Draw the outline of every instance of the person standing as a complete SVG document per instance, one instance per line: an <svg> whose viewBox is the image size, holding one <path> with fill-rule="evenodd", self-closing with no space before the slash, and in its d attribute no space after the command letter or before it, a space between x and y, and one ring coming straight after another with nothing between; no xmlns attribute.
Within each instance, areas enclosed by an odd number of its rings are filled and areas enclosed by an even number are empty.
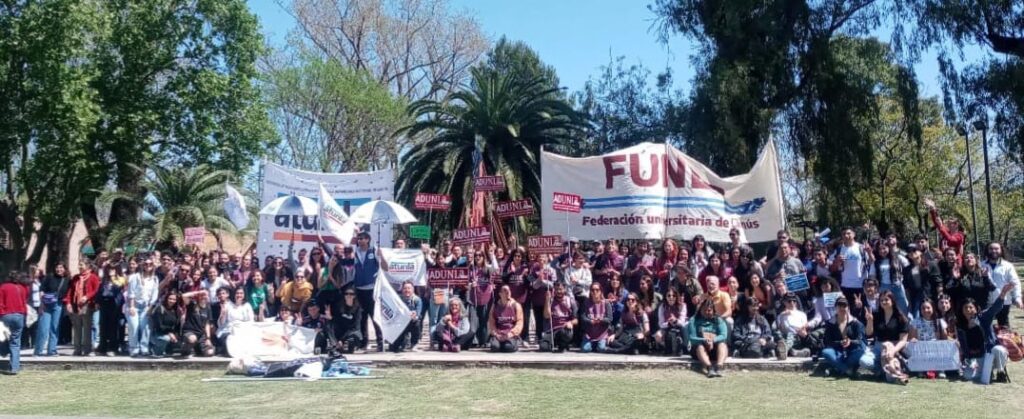
<svg viewBox="0 0 1024 419"><path fill-rule="evenodd" d="M27 303L29 296L31 280L27 274L21 273L1 280L0 285L0 322L9 329L10 335L7 341L0 344L0 356L10 355L10 370L0 370L4 375L16 375L20 369L20 361L21 339L24 330L27 311Z"/></svg>
<svg viewBox="0 0 1024 419"><path fill-rule="evenodd" d="M125 313L128 325L129 341L129 354L133 357L148 355L150 351L149 344L150 337L149 318L150 308L156 305L158 301L158 285L153 259L144 259L142 272L132 274L129 278L126 293Z"/></svg>
<svg viewBox="0 0 1024 419"><path fill-rule="evenodd" d="M870 266L868 253L863 246L855 241L855 233L853 229L845 226L842 230L842 242L833 253L831 258L832 272L839 276L841 289L848 301L854 300L857 295L862 294L864 281L867 275L865 267Z"/></svg>
<svg viewBox="0 0 1024 419"><path fill-rule="evenodd" d="M355 250L354 285L358 302L362 310L359 324L362 336L362 349L366 350L368 346L368 321L374 311L375 302L373 296L373 290L378 272L380 268L376 253L376 249L370 246L370 235L365 232L360 232L357 237L357 246ZM378 352L383 352L384 348L380 326L373 322Z"/></svg>
<svg viewBox="0 0 1024 419"><path fill-rule="evenodd" d="M1009 312L1012 305L1024 310L1024 300L1022 300L1021 282L1013 264L1003 259L1003 250L1000 242L991 242L987 248L987 258L984 266L988 271L991 281L996 289L991 291L988 300L988 305L991 306L1000 295L1000 291L1006 284L1012 284L1011 292L1005 294L1004 306L996 315L998 327L1009 327Z"/></svg>
<svg viewBox="0 0 1024 419"><path fill-rule="evenodd" d="M954 249L956 253L958 261L961 261L964 253L965 236L956 218L949 219L944 223L938 214L935 204L931 199L925 199L924 203L928 210L934 225L942 237L940 244L940 248L944 251L948 248Z"/></svg>
<svg viewBox="0 0 1024 419"><path fill-rule="evenodd" d="M66 267L63 263L57 263L53 274L48 276L42 281L40 288L41 296L41 305L36 328L36 334L34 356L44 356L56 356L60 323L62 312L62 303L67 293L70 280Z"/></svg>
<svg viewBox="0 0 1024 419"><path fill-rule="evenodd" d="M95 297L100 285L99 277L94 273L91 265L83 260L79 265L79 274L72 279L69 290L64 299L65 309L69 314L72 325L72 339L75 356L89 356L92 351L92 341L91 337L92 319L95 308Z"/></svg>

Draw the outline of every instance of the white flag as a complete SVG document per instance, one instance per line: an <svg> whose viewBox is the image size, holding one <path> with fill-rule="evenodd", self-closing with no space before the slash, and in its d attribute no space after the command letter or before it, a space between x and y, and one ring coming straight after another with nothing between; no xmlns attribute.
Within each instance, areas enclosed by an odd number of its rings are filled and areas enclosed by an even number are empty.
<svg viewBox="0 0 1024 419"><path fill-rule="evenodd" d="M319 217L321 229L327 231L336 238L343 244L349 244L354 234L354 229L352 224L348 222L348 217L344 211L330 195L322 183L319 183Z"/></svg>
<svg viewBox="0 0 1024 419"><path fill-rule="evenodd" d="M379 248L384 260L386 260L388 269L384 274L390 283L399 288L406 281L412 281L415 286L426 286L426 264L424 253L419 249L403 249Z"/></svg>
<svg viewBox="0 0 1024 419"><path fill-rule="evenodd" d="M373 321L379 325L383 332L383 337L386 342L391 343L395 342L400 336L411 320L411 314L407 306L402 301L396 292L388 282L384 275L382 270L378 271L374 289L374 297L375 303L373 315Z"/></svg>
<svg viewBox="0 0 1024 419"><path fill-rule="evenodd" d="M238 229L242 229L248 226L250 221L244 198L239 191L229 185L226 185L226 197L224 201L224 210L229 219Z"/></svg>

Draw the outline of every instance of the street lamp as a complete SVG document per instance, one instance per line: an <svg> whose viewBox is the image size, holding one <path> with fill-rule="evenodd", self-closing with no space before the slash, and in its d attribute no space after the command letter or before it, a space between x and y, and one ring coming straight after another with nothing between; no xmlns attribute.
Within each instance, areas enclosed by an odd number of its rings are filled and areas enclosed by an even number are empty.
<svg viewBox="0 0 1024 419"><path fill-rule="evenodd" d="M969 133L965 127L957 126L957 132L965 138L968 177L968 187L970 200L972 223L974 230L974 239L977 254L981 254L980 249L980 244L977 232L977 226L975 200L973 188L973 179L972 162L970 150Z"/></svg>
<svg viewBox="0 0 1024 419"><path fill-rule="evenodd" d="M987 142L987 118L976 120L973 125L976 130L980 130L982 134L983 144L983 151L985 183L985 188L988 211L988 219L990 235L990 241L995 241L993 212L991 196L991 191L989 169L989 160Z"/></svg>

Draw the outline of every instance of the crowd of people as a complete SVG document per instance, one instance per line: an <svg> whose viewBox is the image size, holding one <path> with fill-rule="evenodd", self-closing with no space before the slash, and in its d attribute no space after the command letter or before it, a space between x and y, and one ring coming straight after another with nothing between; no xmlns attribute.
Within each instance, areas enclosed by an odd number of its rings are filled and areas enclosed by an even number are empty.
<svg viewBox="0 0 1024 419"><path fill-rule="evenodd" d="M997 381L1006 378L1007 348L997 343L997 329L1008 327L1011 305L1023 309L1020 280L999 243L988 243L983 257L966 251L956 223L943 223L933 209L932 215L944 240L934 248L925 234L903 242L894 234L860 240L853 228L843 228L837 240L794 241L784 230L760 257L732 230L729 243L711 245L700 234L686 241L566 241L562 254L544 254L519 246L513 235L507 246L481 245L462 247L443 239L436 248L421 244L427 267L467 267L471 279L466 287L431 288L406 282L396 289L414 317L399 339L386 345L372 320L376 274L388 264L367 233L359 233L353 245L319 243L312 250L258 260L253 247L235 255L220 251L154 252L127 257L120 248L81 262L74 274L65 266L10 275L0 287L0 316L12 335L4 349L11 353L11 371L18 372L21 337L31 338L34 356L56 356L62 319L69 318L74 356L226 356L225 340L237 322L275 320L316 329L316 351L367 351L372 327L377 351L415 351L425 325L431 350L454 352L477 348L498 352L516 352L534 341L540 351L571 351L694 357L708 377L722 376L721 366L730 357L755 358L820 357L828 375L853 377L866 376L905 384L911 376L906 367L908 342L950 339L960 350L960 369L919 374L979 380L985 358L990 357ZM808 289L789 289L786 278L806 274ZM36 311L32 329L24 329L30 311ZM406 248L406 240L398 239L393 247Z"/></svg>

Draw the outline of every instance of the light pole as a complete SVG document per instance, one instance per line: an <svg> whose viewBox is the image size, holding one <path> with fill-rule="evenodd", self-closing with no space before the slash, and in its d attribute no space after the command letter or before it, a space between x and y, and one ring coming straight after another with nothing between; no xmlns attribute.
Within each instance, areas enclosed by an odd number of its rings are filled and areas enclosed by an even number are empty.
<svg viewBox="0 0 1024 419"><path fill-rule="evenodd" d="M973 188L973 180L972 161L970 151L969 133L965 127L957 126L957 132L965 137L965 145L967 169L968 173L967 177L968 181L968 186L971 209L972 224L974 229L974 239L976 251L976 254L981 254L980 249L980 244L977 232L977 225L975 199Z"/></svg>
<svg viewBox="0 0 1024 419"><path fill-rule="evenodd" d="M983 143L983 155L985 182L985 187L988 215L988 219L990 235L990 241L995 241L993 212L991 195L991 191L989 169L989 160L987 142L987 119L983 118L974 122L974 128L981 131Z"/></svg>

